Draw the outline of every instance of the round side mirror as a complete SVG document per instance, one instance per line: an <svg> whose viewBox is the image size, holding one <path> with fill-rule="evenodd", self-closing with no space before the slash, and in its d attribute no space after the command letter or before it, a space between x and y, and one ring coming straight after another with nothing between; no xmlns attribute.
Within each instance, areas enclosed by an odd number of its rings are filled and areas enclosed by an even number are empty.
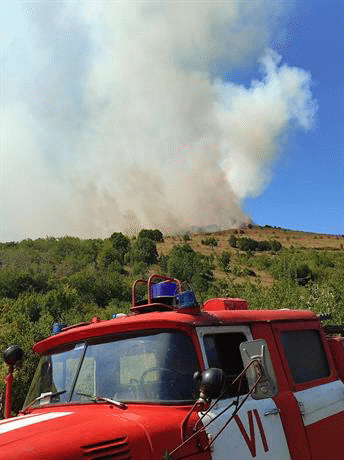
<svg viewBox="0 0 344 460"><path fill-rule="evenodd" d="M203 372L202 374L198 373L194 377L200 381L200 399L207 401L213 399L217 399L220 395L222 391L224 385L225 379L225 375L223 370L216 368L210 368Z"/></svg>
<svg viewBox="0 0 344 460"><path fill-rule="evenodd" d="M3 354L3 358L5 362L8 366L14 366L23 359L24 353L22 349L18 346L14 345L11 345L5 350Z"/></svg>

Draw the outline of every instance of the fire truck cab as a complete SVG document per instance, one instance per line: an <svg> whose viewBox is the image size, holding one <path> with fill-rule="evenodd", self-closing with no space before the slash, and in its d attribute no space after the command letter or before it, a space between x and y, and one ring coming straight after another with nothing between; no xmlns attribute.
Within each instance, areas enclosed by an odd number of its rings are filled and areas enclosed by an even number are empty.
<svg viewBox="0 0 344 460"><path fill-rule="evenodd" d="M0 458L8 460L69 460L85 459L152 460L193 458L199 460L251 460L328 460L343 460L344 456L344 350L342 337L327 337L318 316L309 311L273 310L249 310L243 299L211 299L200 306L192 291L186 290L178 280L154 274L148 281L138 280L133 287L132 313L104 321L94 317L91 322L65 328L32 347L41 357L22 411L18 416L12 418L6 406L7 418L0 422ZM21 353L13 348L4 353L10 369L7 385L6 404L10 407L12 370ZM148 298L142 301L137 300L137 284L146 285Z"/></svg>

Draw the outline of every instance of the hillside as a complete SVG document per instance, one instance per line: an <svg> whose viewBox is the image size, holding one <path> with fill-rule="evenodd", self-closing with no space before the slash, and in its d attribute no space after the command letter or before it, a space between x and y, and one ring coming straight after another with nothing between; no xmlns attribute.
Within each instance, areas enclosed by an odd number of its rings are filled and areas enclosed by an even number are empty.
<svg viewBox="0 0 344 460"><path fill-rule="evenodd" d="M51 334L52 324L58 320L71 324L89 320L95 315L107 320L116 312L128 312L131 304L131 285L137 277L147 277L153 273L167 274L189 283L195 290L200 301L213 297L241 297L247 300L250 308L257 309L288 308L307 309L332 315L332 323L344 323L344 237L292 231L278 228L250 226L252 227L205 234L188 234L164 237L159 230L142 230L137 237L130 239L120 233L114 233L106 239L82 240L70 237L19 241L0 244L0 345L2 350L14 343L22 346L26 354L23 371L18 374L15 399L18 409L22 403L37 362L31 351L32 344ZM4 364L0 371L0 382L6 371Z"/></svg>
<svg viewBox="0 0 344 460"><path fill-rule="evenodd" d="M325 253L336 260L341 260L342 258L344 243L344 235L329 235L296 231L267 226L263 227L253 226L250 228L228 230L210 233L194 234L189 234L190 238L187 242L194 250L206 256L210 256L214 255L218 257L225 251L229 253L231 257L231 265L235 267L238 265L249 268L255 267L257 278L264 286L271 286L274 281L273 277L264 267L264 263L258 259L266 257L266 252L255 252L254 256L257 260L250 258L246 260L242 257L242 253L236 249L231 247L228 242L231 235L235 235L236 238L250 238L259 241L268 241L275 240L279 241L284 249L289 249L288 254L302 253L306 259L317 253L318 255ZM158 250L160 254L167 254L171 251L172 247L184 241L183 236L168 236L163 243L158 243ZM201 242L208 237L215 238L217 242L217 246L205 245ZM223 279L225 276L223 271L216 267L214 271L216 279ZM235 276L235 282L244 282L243 277ZM274 255L275 259L280 257L284 252Z"/></svg>

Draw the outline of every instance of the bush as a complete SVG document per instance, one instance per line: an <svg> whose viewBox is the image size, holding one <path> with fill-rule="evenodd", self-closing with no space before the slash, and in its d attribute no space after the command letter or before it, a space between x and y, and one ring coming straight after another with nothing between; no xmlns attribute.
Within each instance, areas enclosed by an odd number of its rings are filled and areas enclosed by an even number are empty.
<svg viewBox="0 0 344 460"><path fill-rule="evenodd" d="M312 271L308 264L301 262L303 254L293 254L293 257L286 255L282 258L278 259L271 267L271 272L275 279L280 280L291 280L304 287L309 281L315 281L317 277L316 273Z"/></svg>
<svg viewBox="0 0 344 460"><path fill-rule="evenodd" d="M306 285L309 281L314 281L316 277L314 273L312 271L307 264L304 264L297 266L295 270L295 276L294 274L295 279L299 285Z"/></svg>
<svg viewBox="0 0 344 460"><path fill-rule="evenodd" d="M130 264L132 265L135 262L142 262L147 265L151 265L157 263L158 259L158 255L156 247L156 243L152 239L144 237L139 237L132 245L129 255Z"/></svg>
<svg viewBox="0 0 344 460"><path fill-rule="evenodd" d="M277 252L281 250L283 246L282 245L279 241L273 240L270 243L270 250L274 252Z"/></svg>
<svg viewBox="0 0 344 460"><path fill-rule="evenodd" d="M174 246L169 255L167 264L168 268L168 274L184 282L191 283L198 291L206 292L210 285L213 279L213 273L211 263L209 258L202 256L194 251L189 244L184 244L180 245Z"/></svg>
<svg viewBox="0 0 344 460"><path fill-rule="evenodd" d="M161 255L159 259L159 263L160 269L162 273L167 273L168 267L168 256L166 255Z"/></svg>
<svg viewBox="0 0 344 460"><path fill-rule="evenodd" d="M128 237L124 235L120 232L119 233L115 232L110 236L110 240L113 248L115 252L119 255L119 260L123 265L124 261L124 258L125 254L129 251L130 245L130 241Z"/></svg>
<svg viewBox="0 0 344 460"><path fill-rule="evenodd" d="M257 244L256 250L261 252L265 251L269 251L271 249L271 245L270 242L266 241L259 241Z"/></svg>
<svg viewBox="0 0 344 460"><path fill-rule="evenodd" d="M230 260L230 254L227 252L223 251L221 255L218 258L218 264L221 270L225 271L223 272L228 272L230 267L229 268Z"/></svg>
<svg viewBox="0 0 344 460"><path fill-rule="evenodd" d="M131 271L134 276L145 277L146 274L148 270L148 265L141 261L135 261L132 266Z"/></svg>
<svg viewBox="0 0 344 460"><path fill-rule="evenodd" d="M84 302L91 303L95 303L100 307L104 307L113 299L128 300L128 290L122 282L121 276L116 272L103 272L97 273L91 270L87 270L74 274L67 278L66 283L75 289ZM129 294L129 300L130 298L130 292Z"/></svg>
<svg viewBox="0 0 344 460"><path fill-rule="evenodd" d="M148 238L156 242L163 242L164 240L163 235L161 231L157 229L155 230L148 229L144 229L140 231L138 235L138 238Z"/></svg>
<svg viewBox="0 0 344 460"><path fill-rule="evenodd" d="M234 248L238 247L237 246L237 241L238 239L232 234L229 239L228 241L230 246Z"/></svg>
<svg viewBox="0 0 344 460"><path fill-rule="evenodd" d="M38 292L45 292L48 288L48 276L42 273L31 274L29 271L22 271L22 270L10 267L7 267L0 270L0 297L17 298L21 294L28 291L31 292L33 291Z"/></svg>
<svg viewBox="0 0 344 460"><path fill-rule="evenodd" d="M42 299L42 309L41 313L45 313L50 315L54 320L54 321L58 321L64 319L67 312L73 309L78 309L81 305L82 301L81 296L75 288L68 286L64 286L58 289L53 290L46 294Z"/></svg>
<svg viewBox="0 0 344 460"><path fill-rule="evenodd" d="M282 244L276 240L266 241L265 240L261 241L257 241L251 238L243 237L236 241L236 245L240 250L250 252L259 251L261 252L266 251L270 251L277 252L282 249Z"/></svg>
<svg viewBox="0 0 344 460"><path fill-rule="evenodd" d="M242 276L247 276L256 277L256 273L252 270L248 268L244 268L244 270L242 272Z"/></svg>
<svg viewBox="0 0 344 460"><path fill-rule="evenodd" d="M250 238L244 237L242 238L240 238L237 243L239 249L243 251L252 251L252 252L256 250L258 245L258 242Z"/></svg>
<svg viewBox="0 0 344 460"><path fill-rule="evenodd" d="M236 265L232 268L232 274L237 277L238 277L242 276L242 272L240 266Z"/></svg>
<svg viewBox="0 0 344 460"><path fill-rule="evenodd" d="M122 254L117 250L113 248L109 248L105 249L105 247L100 256L100 263L102 267L110 271L116 271L123 272L124 254Z"/></svg>
<svg viewBox="0 0 344 460"><path fill-rule="evenodd" d="M209 237L203 240L201 240L201 243L204 245L215 247L217 246L217 240L213 237Z"/></svg>

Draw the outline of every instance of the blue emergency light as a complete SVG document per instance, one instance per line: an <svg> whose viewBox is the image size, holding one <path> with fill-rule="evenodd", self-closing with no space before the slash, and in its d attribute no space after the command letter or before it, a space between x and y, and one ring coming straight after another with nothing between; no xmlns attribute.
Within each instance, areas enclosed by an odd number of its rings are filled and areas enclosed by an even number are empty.
<svg viewBox="0 0 344 460"><path fill-rule="evenodd" d="M152 298L170 297L173 298L178 294L179 290L178 291L177 283L173 282L165 282L167 281L155 284L152 285Z"/></svg>
<svg viewBox="0 0 344 460"><path fill-rule="evenodd" d="M166 281L159 283L152 285L152 299L158 299L164 303L174 304L176 308L191 308L198 305L197 300L195 294L192 290L187 290L180 292L180 289L176 282L170 281Z"/></svg>
<svg viewBox="0 0 344 460"><path fill-rule="evenodd" d="M52 334L54 335L60 333L63 329L63 328L67 327L67 323L61 322L57 322L59 323L54 323L52 327Z"/></svg>

